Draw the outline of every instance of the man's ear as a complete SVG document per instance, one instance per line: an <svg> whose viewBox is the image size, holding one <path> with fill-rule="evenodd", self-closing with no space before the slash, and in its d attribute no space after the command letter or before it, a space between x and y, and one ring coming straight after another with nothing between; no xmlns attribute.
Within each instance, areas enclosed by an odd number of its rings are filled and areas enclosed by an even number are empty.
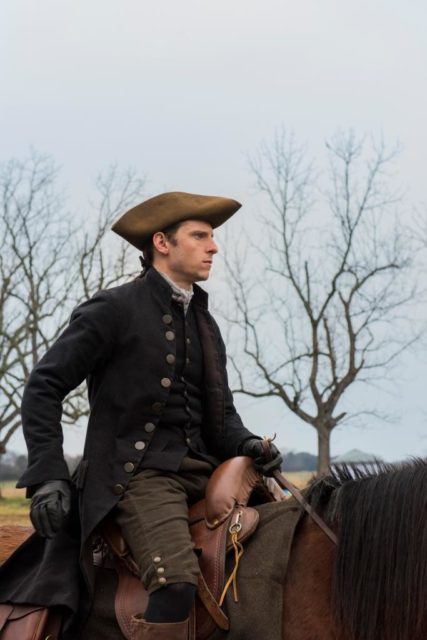
<svg viewBox="0 0 427 640"><path fill-rule="evenodd" d="M162 232L157 232L153 235L152 239L153 245L156 250L163 255L167 255L169 252L168 241L164 233Z"/></svg>

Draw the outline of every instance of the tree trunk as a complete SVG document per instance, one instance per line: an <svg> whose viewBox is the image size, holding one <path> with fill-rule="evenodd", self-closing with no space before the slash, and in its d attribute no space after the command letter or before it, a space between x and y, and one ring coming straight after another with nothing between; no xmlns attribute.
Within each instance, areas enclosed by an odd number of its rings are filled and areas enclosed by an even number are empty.
<svg viewBox="0 0 427 640"><path fill-rule="evenodd" d="M318 444L318 451L317 472L319 475L328 473L330 462L330 437L331 431L323 426L317 426Z"/></svg>

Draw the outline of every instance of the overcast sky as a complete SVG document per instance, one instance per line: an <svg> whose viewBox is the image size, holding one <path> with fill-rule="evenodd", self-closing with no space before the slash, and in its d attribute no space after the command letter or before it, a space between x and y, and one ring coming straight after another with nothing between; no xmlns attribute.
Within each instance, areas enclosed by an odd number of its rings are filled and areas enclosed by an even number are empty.
<svg viewBox="0 0 427 640"><path fill-rule="evenodd" d="M83 206L94 176L111 162L134 167L147 176L149 194L171 189L233 196L244 203L238 224L246 224L255 214L253 182L246 157L283 125L320 157L325 139L338 129L354 128L358 133L382 134L389 143L400 142L403 149L396 170L407 192L407 212L427 201L425 174L426 160L427 66L426 3L419 0L344 1L340 0L216 0L210 3L195 0L2 0L0 7L0 62L1 66L0 135L0 161L26 156L30 145L50 155L63 167L62 177L68 188L70 209ZM389 459L426 453L426 358L407 356L402 362L400 375L391 394L383 398L400 416L394 425L367 425L365 429L342 428L332 437L333 454L358 447ZM250 403L239 397L235 400L247 425L258 432L277 431L279 445L316 452L315 432L292 418L277 401ZM81 431L67 434L67 448L74 452L81 448ZM17 437L12 446L22 448L21 440Z"/></svg>

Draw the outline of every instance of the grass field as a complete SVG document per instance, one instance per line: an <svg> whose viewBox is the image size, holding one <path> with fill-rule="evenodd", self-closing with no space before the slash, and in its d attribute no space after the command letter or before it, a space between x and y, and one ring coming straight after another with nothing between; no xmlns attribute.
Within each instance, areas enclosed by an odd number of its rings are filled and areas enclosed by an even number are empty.
<svg viewBox="0 0 427 640"><path fill-rule="evenodd" d="M25 489L15 489L15 482L0 482L0 487L2 498L0 501L0 526L8 524L25 525L29 525L30 523L28 512L29 506L29 502L25 497ZM289 472L285 476L299 488L304 488L313 476L313 472Z"/></svg>
<svg viewBox="0 0 427 640"><path fill-rule="evenodd" d="M25 497L25 489L15 489L15 482L0 482L1 497L0 502L0 525L11 524L30 525L28 513L29 502Z"/></svg>

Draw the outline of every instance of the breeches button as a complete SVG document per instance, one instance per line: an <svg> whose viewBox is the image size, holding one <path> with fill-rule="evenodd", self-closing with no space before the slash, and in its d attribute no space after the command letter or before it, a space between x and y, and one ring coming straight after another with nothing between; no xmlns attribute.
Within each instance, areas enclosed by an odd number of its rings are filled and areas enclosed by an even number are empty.
<svg viewBox="0 0 427 640"><path fill-rule="evenodd" d="M135 442L134 446L136 450L141 451L146 447L145 442L141 441L136 441L138 442Z"/></svg>
<svg viewBox="0 0 427 640"><path fill-rule="evenodd" d="M135 467L134 463L130 462L128 462L124 464L124 469L127 473L131 473L134 471Z"/></svg>
<svg viewBox="0 0 427 640"><path fill-rule="evenodd" d="M156 428L154 423L149 422L145 424L144 429L147 433L150 433L154 431L155 429Z"/></svg>
<svg viewBox="0 0 427 640"><path fill-rule="evenodd" d="M167 388L169 388L171 385L172 384L171 379L166 377L161 379L161 383L162 387Z"/></svg>

